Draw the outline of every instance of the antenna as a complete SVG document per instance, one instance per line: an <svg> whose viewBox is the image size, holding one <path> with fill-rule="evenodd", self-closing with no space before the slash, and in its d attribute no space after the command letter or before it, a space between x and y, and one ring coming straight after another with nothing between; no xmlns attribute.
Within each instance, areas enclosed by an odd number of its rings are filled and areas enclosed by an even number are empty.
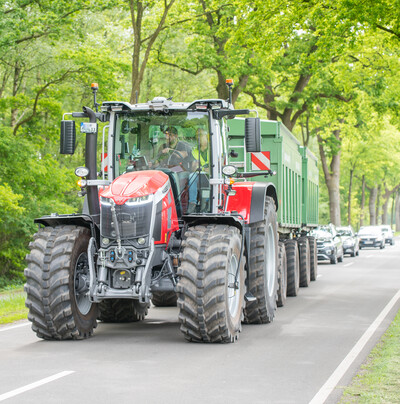
<svg viewBox="0 0 400 404"><path fill-rule="evenodd" d="M99 104L97 102L96 98L96 94L98 90L98 88L99 88L97 83L93 83L92 82L91 87L93 93L94 101L94 107L96 111L97 112L98 112L98 108Z"/></svg>

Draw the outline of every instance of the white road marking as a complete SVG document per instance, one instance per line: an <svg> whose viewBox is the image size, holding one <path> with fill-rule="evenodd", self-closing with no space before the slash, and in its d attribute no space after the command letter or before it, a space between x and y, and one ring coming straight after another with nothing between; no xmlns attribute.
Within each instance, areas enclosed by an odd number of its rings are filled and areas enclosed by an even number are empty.
<svg viewBox="0 0 400 404"><path fill-rule="evenodd" d="M367 255L366 258L370 258L375 256L371 254L369 255Z"/></svg>
<svg viewBox="0 0 400 404"><path fill-rule="evenodd" d="M13 397L25 392L41 386L48 383L71 374L75 372L76 371L64 371L54 375L38 381L17 389L11 391L7 393L0 395L0 401L4 401L5 400Z"/></svg>
<svg viewBox="0 0 400 404"><path fill-rule="evenodd" d="M351 262L344 265L344 267L346 267L350 266L354 264L354 262Z"/></svg>
<svg viewBox="0 0 400 404"><path fill-rule="evenodd" d="M320 274L318 274L317 277L318 278L322 277L322 275Z"/></svg>
<svg viewBox="0 0 400 404"><path fill-rule="evenodd" d="M13 329L18 328L32 324L30 322L26 322L26 323L14 325L13 326L3 327L0 328L0 332L5 331L7 331Z"/></svg>
<svg viewBox="0 0 400 404"><path fill-rule="evenodd" d="M335 370L329 378L310 402L309 404L323 404L328 397L335 388L341 379L359 354L390 311L400 298L400 289L386 306L358 341L349 353Z"/></svg>

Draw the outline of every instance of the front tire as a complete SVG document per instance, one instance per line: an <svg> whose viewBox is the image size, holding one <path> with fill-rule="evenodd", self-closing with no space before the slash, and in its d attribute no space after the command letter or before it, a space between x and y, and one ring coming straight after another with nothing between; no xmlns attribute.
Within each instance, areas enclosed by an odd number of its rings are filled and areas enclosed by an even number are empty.
<svg viewBox="0 0 400 404"><path fill-rule="evenodd" d="M242 242L239 230L235 227L224 225L198 225L186 231L178 274L180 278L177 288L180 328L186 340L194 342L220 342L224 343L236 341L241 330L241 323L243 316L245 285L245 258L240 256L242 248ZM240 265L237 282L235 278L240 260Z"/></svg>
<svg viewBox="0 0 400 404"><path fill-rule="evenodd" d="M29 310L28 318L32 323L32 328L39 338L59 340L74 339L83 339L91 336L96 325L97 311L97 305L90 302L88 296L89 272L87 251L90 238L90 231L84 227L66 226L48 227L40 229L34 236L34 240L30 245L31 252L27 256L27 267L24 272L26 277L25 292L27 293L26 306Z"/></svg>
<svg viewBox="0 0 400 404"><path fill-rule="evenodd" d="M269 323L273 321L277 305L278 275L278 247L277 216L274 202L271 197L266 197L264 212L264 220L251 225L251 233L249 257L249 286L251 294L256 297L255 301L248 302L244 311L245 323L254 324Z"/></svg>

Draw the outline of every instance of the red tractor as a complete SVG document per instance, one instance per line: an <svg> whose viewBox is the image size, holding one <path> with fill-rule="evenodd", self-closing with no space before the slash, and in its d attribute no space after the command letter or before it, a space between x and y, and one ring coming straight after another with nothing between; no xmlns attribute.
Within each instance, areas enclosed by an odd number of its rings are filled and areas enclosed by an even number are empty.
<svg viewBox="0 0 400 404"><path fill-rule="evenodd" d="M252 182L247 179L255 173L238 173L237 168L228 164L228 119L238 115L249 114L250 110L235 110L229 100L207 99L186 103L176 103L166 98L156 98L146 103L133 105L123 102L104 102L99 113L95 97L95 111L87 107L71 116L90 120L81 123L81 132L86 134L85 166L76 168L84 198L83 213L70 215L53 214L34 220L41 226L30 245L31 253L27 256L26 283L28 317L37 336L44 339L82 339L91 336L98 320L106 322L127 322L144 320L151 303L156 306L178 306L181 331L187 340L198 342L234 342L238 337L242 323L267 323L272 321L276 310L278 269L277 199L274 184L266 182ZM260 151L260 122L258 118L245 118L245 151ZM61 154L74 154L76 134L74 120L63 120L61 126ZM97 163L98 149L98 122L105 123L103 130L100 171ZM267 171L256 174L267 176L273 172Z"/></svg>

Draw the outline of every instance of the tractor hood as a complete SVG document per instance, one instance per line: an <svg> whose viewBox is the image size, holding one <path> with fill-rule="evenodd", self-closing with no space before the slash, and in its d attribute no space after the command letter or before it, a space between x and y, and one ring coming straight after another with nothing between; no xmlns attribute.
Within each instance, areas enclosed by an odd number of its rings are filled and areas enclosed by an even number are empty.
<svg viewBox="0 0 400 404"><path fill-rule="evenodd" d="M118 205L122 205L130 198L136 198L154 194L168 183L168 175L160 171L152 170L148 170L144 171L137 171L124 174L115 179L111 185L105 189L99 192L100 197L111 198Z"/></svg>

